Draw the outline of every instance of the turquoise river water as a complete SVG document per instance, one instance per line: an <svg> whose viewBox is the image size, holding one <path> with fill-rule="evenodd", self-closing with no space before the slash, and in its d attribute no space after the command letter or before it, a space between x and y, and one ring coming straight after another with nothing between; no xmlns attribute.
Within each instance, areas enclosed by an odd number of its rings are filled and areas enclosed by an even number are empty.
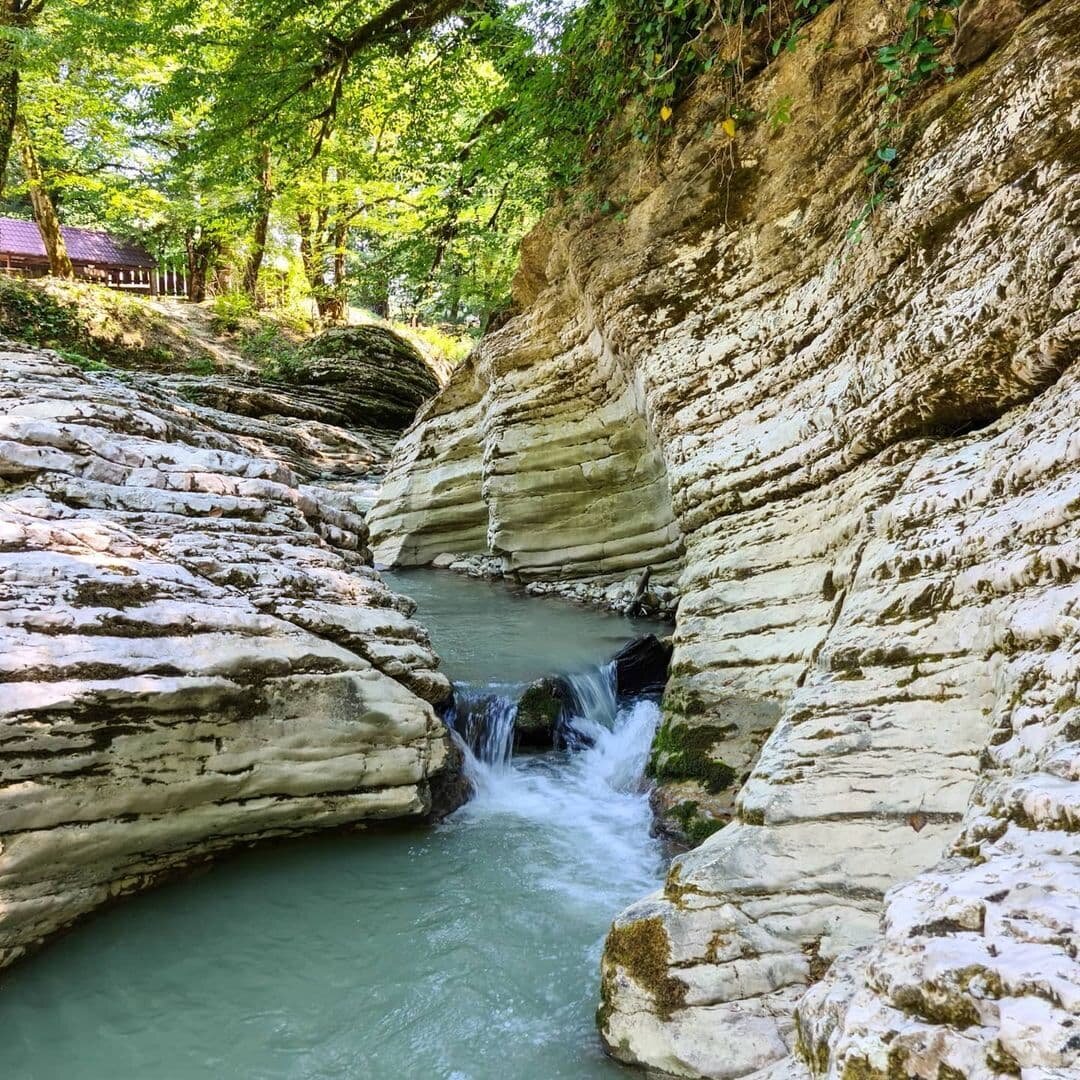
<svg viewBox="0 0 1080 1080"><path fill-rule="evenodd" d="M476 798L439 826L305 839L237 854L202 875L129 900L91 920L0 978L0 1078L4 1080L547 1080L627 1077L627 1072L604 1057L593 1027L601 943L614 913L657 885L662 866L640 780L658 709L648 701L616 709L601 669L581 677L581 727L595 740L587 750L470 762ZM497 700L506 683L598 665L626 641L654 627L556 602L523 598L499 586L429 571L388 575L394 587L416 598L449 677Z"/></svg>

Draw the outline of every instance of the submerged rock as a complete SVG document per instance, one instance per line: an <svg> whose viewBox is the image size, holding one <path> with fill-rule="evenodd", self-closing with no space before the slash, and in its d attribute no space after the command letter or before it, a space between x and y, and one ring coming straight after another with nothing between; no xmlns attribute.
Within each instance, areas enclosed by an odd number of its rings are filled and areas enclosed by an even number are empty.
<svg viewBox="0 0 1080 1080"><path fill-rule="evenodd" d="M907 5L858 1L830 6L803 29L798 51L766 65L744 88L748 116L765 117L778 100L793 103L789 123L742 122L723 150L706 134L730 106L726 88L701 79L660 164L634 154L606 163L605 188L620 214L553 213L524 243L515 317L483 341L400 443L370 525L380 560L425 563L441 552L496 552L534 591L591 589L642 573L680 575L675 650L651 767L671 820L728 822L674 864L663 889L620 915L604 958L601 1032L617 1058L692 1077L823 1078L1066 1076L1080 1069L1080 973L1075 936L1080 649L1080 423L1077 133L1080 8L1064 0L962 6L960 48L975 68L924 87L905 102L895 194L875 209L856 245L844 233L868 205L864 164L874 145L879 47L899 39Z"/></svg>
<svg viewBox="0 0 1080 1080"><path fill-rule="evenodd" d="M252 438L224 433L224 416L167 396L160 384L152 397L110 376L88 376L48 352L5 346L0 358L0 768L0 967L97 906L237 844L316 829L443 812L461 795L447 733L431 706L450 691L423 629L409 618L412 605L390 592L367 563L365 522L351 494L303 483L286 463L252 453Z"/></svg>

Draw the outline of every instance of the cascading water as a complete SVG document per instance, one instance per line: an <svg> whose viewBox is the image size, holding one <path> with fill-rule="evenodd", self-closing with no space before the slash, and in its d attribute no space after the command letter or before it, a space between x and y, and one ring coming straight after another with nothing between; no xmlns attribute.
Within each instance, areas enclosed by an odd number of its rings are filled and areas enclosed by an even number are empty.
<svg viewBox="0 0 1080 1080"><path fill-rule="evenodd" d="M451 675L468 683L459 697L458 725L475 751L466 754L476 796L433 830L370 831L359 837L316 837L235 857L204 876L127 901L0 979L4 1080L125 1080L151 1076L167 1080L195 1080L228 1075L271 1080L627 1080L629 1074L603 1056L593 1024L602 941L613 915L660 882L659 845L649 837L650 813L641 775L659 710L651 700L616 704L610 672L595 667L570 676L564 743L582 748L510 756L518 688L541 675L612 655L642 627L566 605L523 599L476 582L430 572L396 582L421 600L420 612Z"/></svg>
<svg viewBox="0 0 1080 1080"><path fill-rule="evenodd" d="M474 789L473 799L454 815L453 820L483 826L502 819L508 827L544 830L544 847L551 859L536 880L546 889L562 894L563 901L586 906L609 889L614 881L633 879L648 883L657 870L657 846L648 838L649 808L642 775L659 715L657 703L647 700L617 703L614 667L611 663L562 676L570 691L570 701L560 725L564 752L511 756L513 716L517 703L505 695L477 696L475 688L466 688L461 696L470 704L479 696L485 707L483 715L496 729L477 741L482 753L466 749L465 769Z"/></svg>
<svg viewBox="0 0 1080 1080"><path fill-rule="evenodd" d="M468 757L494 765L507 765L513 752L514 728L521 686L492 684L484 687L462 685L455 687L454 705L446 720L451 729L457 733Z"/></svg>
<svg viewBox="0 0 1080 1080"><path fill-rule="evenodd" d="M560 731L563 742L572 749L579 749L594 743L603 733L612 731L617 718L616 675L614 663L609 662L602 666L568 674L563 678L570 690L570 702L569 715L565 718Z"/></svg>
<svg viewBox="0 0 1080 1080"><path fill-rule="evenodd" d="M519 701L526 684L491 684L486 685L459 684L455 686L454 703L446 719L448 726L457 733L466 750L477 763L505 767L510 761L514 746L514 730ZM568 701L557 726L556 741L561 747L576 750L592 745L601 734L612 730L617 718L616 676L614 663L609 663L558 677L568 690Z"/></svg>

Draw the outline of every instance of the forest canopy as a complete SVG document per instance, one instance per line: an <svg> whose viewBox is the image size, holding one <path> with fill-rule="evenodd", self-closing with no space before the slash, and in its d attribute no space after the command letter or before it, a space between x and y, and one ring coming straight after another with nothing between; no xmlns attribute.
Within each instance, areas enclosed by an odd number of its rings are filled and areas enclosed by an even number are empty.
<svg viewBox="0 0 1080 1080"><path fill-rule="evenodd" d="M543 211L621 140L657 141L672 126L673 107L708 70L731 87L732 107L721 128L732 138L743 120L736 93L749 59L796 47L802 27L830 0L533 0L128 0L0 0L0 212L21 217L54 211L62 224L98 226L137 239L168 265L184 265L197 298L210 289L266 303L313 297L324 319L340 318L347 305L363 305L380 313L479 326L506 304L519 240ZM912 3L909 21L949 18L957 0Z"/></svg>

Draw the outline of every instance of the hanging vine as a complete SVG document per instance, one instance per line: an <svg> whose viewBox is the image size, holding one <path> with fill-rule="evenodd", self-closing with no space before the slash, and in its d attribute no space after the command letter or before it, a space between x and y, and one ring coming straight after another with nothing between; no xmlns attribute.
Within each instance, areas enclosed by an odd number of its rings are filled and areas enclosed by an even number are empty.
<svg viewBox="0 0 1080 1080"><path fill-rule="evenodd" d="M912 0L905 13L905 29L898 41L878 48L876 62L883 69L885 78L877 90L882 106L882 115L877 126L878 140L863 169L870 191L860 213L848 227L847 238L853 244L860 242L866 225L874 212L896 192L896 171L902 159L898 136L903 128L902 114L904 102L914 89L934 79L953 76L954 67L946 62L948 50L956 33L956 13L963 0Z"/></svg>

